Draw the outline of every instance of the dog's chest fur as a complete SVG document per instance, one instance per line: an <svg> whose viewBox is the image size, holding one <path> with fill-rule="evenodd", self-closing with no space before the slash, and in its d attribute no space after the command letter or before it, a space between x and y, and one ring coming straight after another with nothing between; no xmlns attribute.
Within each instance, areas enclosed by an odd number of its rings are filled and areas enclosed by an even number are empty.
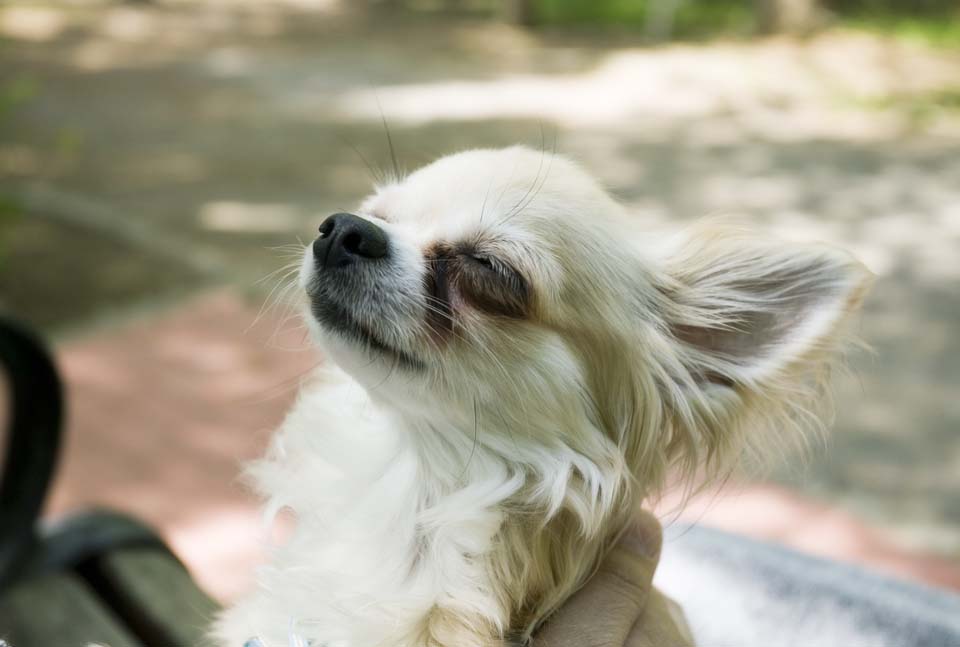
<svg viewBox="0 0 960 647"><path fill-rule="evenodd" d="M477 445L458 462L450 456L431 457L449 469L439 469L410 434L439 432L407 428L401 419L383 413L354 382L334 377L332 381L306 389L273 442L267 457L249 468L256 486L267 499L267 516L286 508L296 515L296 529L283 545L271 548L270 564L257 570L258 590L229 611L218 624L217 634L227 644L240 645L253 636L269 645L286 643L290 631L319 645L456 645L464 647L519 644L542 614L561 584L557 577L569 578L592 567L589 559L580 564L568 564L570 548L560 527L577 523L562 512L545 522L547 511L532 506L531 477ZM463 448L440 446L425 450L463 454Z"/></svg>

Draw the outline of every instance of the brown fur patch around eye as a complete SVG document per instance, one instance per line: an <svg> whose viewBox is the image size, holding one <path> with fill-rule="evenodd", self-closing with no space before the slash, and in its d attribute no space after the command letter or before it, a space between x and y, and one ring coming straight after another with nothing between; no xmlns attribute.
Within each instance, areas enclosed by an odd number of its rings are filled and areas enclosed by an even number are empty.
<svg viewBox="0 0 960 647"><path fill-rule="evenodd" d="M500 260L491 258L489 267L474 258L478 251L474 244L464 243L456 245L437 243L425 252L427 267L425 287L431 307L429 315L431 327L440 333L451 330L452 320L451 289L455 289L466 302L481 311L491 315L516 319L529 317L533 295L528 283L520 274Z"/></svg>
<svg viewBox="0 0 960 647"><path fill-rule="evenodd" d="M479 252L473 244L461 244L454 249L458 259L457 268L457 286L465 299L477 309L492 315L518 319L529 316L532 299L530 287L526 280L514 269L498 259L490 257L488 266L473 257Z"/></svg>
<svg viewBox="0 0 960 647"><path fill-rule="evenodd" d="M453 315L450 294L450 285L451 273L455 272L454 263L455 257L450 246L442 244L437 244L425 251L426 272L424 279L424 287L428 305L426 318L428 326L431 332L438 341L449 334L453 328Z"/></svg>

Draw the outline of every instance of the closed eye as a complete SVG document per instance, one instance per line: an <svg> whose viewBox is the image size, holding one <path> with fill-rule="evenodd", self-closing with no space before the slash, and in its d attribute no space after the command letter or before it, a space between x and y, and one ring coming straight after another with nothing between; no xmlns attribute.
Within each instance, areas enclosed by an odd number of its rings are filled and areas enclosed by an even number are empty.
<svg viewBox="0 0 960 647"><path fill-rule="evenodd" d="M497 257L488 254L472 252L463 255L470 265L483 271L489 274L501 282L507 284L507 287L519 289L525 289L525 282L520 273L508 264Z"/></svg>
<svg viewBox="0 0 960 647"><path fill-rule="evenodd" d="M524 316L530 297L529 287L522 275L507 263L492 255L472 251L461 254L465 272L459 273L461 289L471 297L474 303L493 313L514 317Z"/></svg>
<svg viewBox="0 0 960 647"><path fill-rule="evenodd" d="M436 245L425 252L428 269L424 286L432 301L442 309L450 309L449 287L455 287L468 303L490 314L513 318L522 318L527 315L532 299L532 290L525 278L506 261L477 249L472 244L463 243L454 246Z"/></svg>
<svg viewBox="0 0 960 647"><path fill-rule="evenodd" d="M492 270L496 270L493 260L489 256L478 254L469 254L468 256L471 260L488 269Z"/></svg>

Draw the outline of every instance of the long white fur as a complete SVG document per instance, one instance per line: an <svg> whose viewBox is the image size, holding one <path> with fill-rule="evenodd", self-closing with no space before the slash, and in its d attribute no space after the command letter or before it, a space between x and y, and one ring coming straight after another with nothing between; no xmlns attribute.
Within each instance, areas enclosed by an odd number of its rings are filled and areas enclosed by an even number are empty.
<svg viewBox="0 0 960 647"><path fill-rule="evenodd" d="M249 470L269 516L286 507L298 520L290 541L273 548L268 564L258 569L256 589L226 612L213 630L219 644L239 646L255 635L270 647L285 645L292 622L297 634L327 647L482 647L524 643L538 625L587 579L643 500L657 493L670 473L689 479L720 474L738 462L746 447L759 455L796 444L818 427L816 412L824 379L870 275L842 251L774 242L714 221L669 237L642 231L607 193L574 163L558 156L519 147L454 154L377 190L357 211L388 232L392 261L351 304L354 316L394 347L424 361L422 370L409 369L305 317L330 361L306 384L265 457ZM438 343L426 324L430 303L423 293L425 251L435 244L474 241L524 274L534 294L529 314L521 320L491 316L452 294L454 328L444 343ZM316 277L309 247L300 278L306 289Z"/></svg>

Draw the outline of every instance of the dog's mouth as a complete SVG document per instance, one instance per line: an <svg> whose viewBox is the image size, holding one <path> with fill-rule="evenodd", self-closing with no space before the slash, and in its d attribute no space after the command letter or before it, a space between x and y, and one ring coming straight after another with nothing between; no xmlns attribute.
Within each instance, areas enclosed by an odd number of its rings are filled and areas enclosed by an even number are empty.
<svg viewBox="0 0 960 647"><path fill-rule="evenodd" d="M409 353L386 342L378 335L357 320L348 310L330 299L314 295L311 299L311 311L313 315L320 323L373 354L384 356L392 360L400 367L413 370L422 370L426 367L424 361Z"/></svg>

